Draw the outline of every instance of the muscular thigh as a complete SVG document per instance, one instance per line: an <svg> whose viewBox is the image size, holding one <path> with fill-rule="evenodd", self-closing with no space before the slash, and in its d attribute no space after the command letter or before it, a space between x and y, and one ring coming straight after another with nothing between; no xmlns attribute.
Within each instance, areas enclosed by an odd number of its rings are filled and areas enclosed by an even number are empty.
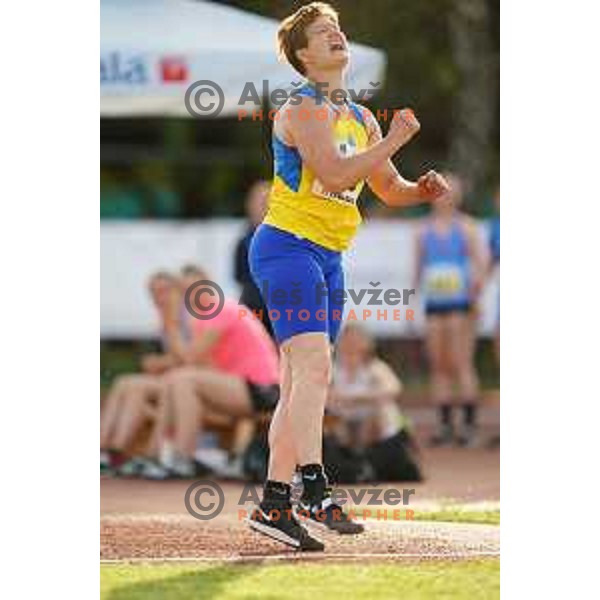
<svg viewBox="0 0 600 600"><path fill-rule="evenodd" d="M306 377L307 381L312 381L313 377L323 378L324 382L318 382L328 385L331 368L331 346L328 335L324 333L309 332L294 336L286 341L282 346L282 352L286 354L293 384L295 384L294 377L302 376Z"/></svg>
<svg viewBox="0 0 600 600"><path fill-rule="evenodd" d="M300 240L295 236L284 232L277 232L270 228L261 227L255 235L251 248L250 263L253 277L263 295L263 299L267 307L277 341L281 344L296 335L312 332L328 332L327 310L328 306L327 288L321 260L308 242Z"/></svg>

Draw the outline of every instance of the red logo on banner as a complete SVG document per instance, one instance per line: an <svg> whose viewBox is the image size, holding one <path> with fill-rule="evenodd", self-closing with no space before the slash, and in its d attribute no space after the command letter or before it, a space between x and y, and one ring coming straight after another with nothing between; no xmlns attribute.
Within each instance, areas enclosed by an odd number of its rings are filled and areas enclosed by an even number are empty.
<svg viewBox="0 0 600 600"><path fill-rule="evenodd" d="M169 83L173 82L174 83L185 82L188 78L188 68L184 59L180 57L165 57L160 62L161 78L163 82Z"/></svg>

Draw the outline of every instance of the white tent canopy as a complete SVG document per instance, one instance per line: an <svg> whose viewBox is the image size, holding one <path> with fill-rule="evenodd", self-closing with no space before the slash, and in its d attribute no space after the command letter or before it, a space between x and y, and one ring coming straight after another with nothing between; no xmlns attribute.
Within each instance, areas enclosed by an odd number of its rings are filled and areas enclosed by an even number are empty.
<svg viewBox="0 0 600 600"><path fill-rule="evenodd" d="M299 82L299 77L289 65L279 62L275 53L276 21L237 9L209 2L189 0L101 0L101 115L110 117L129 116L189 116L184 100L186 91L193 82L200 80L213 81L223 90L223 106L220 115L235 115L241 107L251 111L257 107L249 103L242 107L238 104L246 83L251 81L261 96L263 91L263 80L268 80L270 93L276 89L291 89L291 82ZM373 89L372 83L383 82L385 55L381 50L351 43L351 60L347 80L348 87L357 91ZM200 99L201 106L208 107L220 99L214 91ZM206 113L198 113L210 116L209 107Z"/></svg>

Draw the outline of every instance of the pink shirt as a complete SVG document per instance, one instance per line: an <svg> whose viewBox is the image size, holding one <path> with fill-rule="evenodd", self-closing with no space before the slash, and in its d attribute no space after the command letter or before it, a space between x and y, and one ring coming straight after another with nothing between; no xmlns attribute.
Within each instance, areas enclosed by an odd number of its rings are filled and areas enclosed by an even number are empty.
<svg viewBox="0 0 600 600"><path fill-rule="evenodd" d="M264 385L279 383L278 362L278 355L275 345L259 320L245 306L239 305L233 300L226 299L221 312L212 319L204 320L192 318L190 323L195 337L207 331L218 331L220 335L214 346L210 350L211 363L220 370L230 374L239 376L255 384Z"/></svg>

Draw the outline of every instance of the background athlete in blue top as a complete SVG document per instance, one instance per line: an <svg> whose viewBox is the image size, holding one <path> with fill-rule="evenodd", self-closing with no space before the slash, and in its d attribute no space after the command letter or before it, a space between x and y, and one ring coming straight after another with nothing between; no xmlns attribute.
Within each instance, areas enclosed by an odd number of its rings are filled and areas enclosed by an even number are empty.
<svg viewBox="0 0 600 600"><path fill-rule="evenodd" d="M432 440L433 445L445 445L457 442L461 445L471 445L475 443L476 421L476 404L479 393L479 385L474 363L475 323L474 309L484 283L487 260L487 252L475 226L469 217L459 211L463 192L462 182L455 175L447 175L446 179L450 185L450 191L433 204L431 214L425 221L418 234L417 243L417 289L421 290L424 301L426 316L426 337L431 377L431 394L433 402L439 407L439 431ZM463 406L463 420L461 430L456 437L454 429L452 409L457 403ZM454 389L459 393L455 398Z"/></svg>

